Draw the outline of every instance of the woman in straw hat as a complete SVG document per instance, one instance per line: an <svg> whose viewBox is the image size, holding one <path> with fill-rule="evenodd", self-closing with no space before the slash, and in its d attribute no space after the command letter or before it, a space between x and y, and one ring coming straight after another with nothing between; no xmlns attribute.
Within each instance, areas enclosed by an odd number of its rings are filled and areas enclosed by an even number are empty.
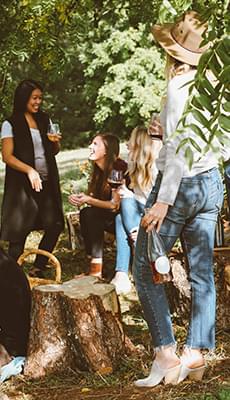
<svg viewBox="0 0 230 400"><path fill-rule="evenodd" d="M206 26L199 21L199 16L193 11L186 13L176 24L158 25L153 26L153 35L157 42L165 49L168 59L167 68L169 77L166 102L161 115L161 123L155 121L151 127L151 131L163 131L163 146L156 162L159 172L156 182L146 203L146 208L150 208L149 212L143 217L138 235L134 265L134 277L138 293L151 334L156 355L149 376L134 383L139 387L154 386L162 382L175 384L188 377L195 380L203 379L204 365L202 349L210 349L214 347L215 337L215 291L212 267L215 226L218 213L222 205L223 195L222 181L217 167L218 162L215 154L210 150L204 154L193 149L194 164L189 168L185 155L185 148L177 149L182 140L189 137L194 139L203 150L206 143L195 135L192 126L197 123L192 114L188 114L186 118L186 129L179 125L183 132L177 136L171 137L177 128L188 98L189 87L188 83L193 80L200 57L207 47L200 47L202 36ZM170 251L177 239L181 237L190 272L190 278L192 289L191 314L186 343L181 358L176 354L176 342L174 337L168 304L163 285L153 283L151 269L148 262L147 251L147 232L156 228L164 242L166 250ZM205 117L209 118L208 114L204 111Z"/></svg>

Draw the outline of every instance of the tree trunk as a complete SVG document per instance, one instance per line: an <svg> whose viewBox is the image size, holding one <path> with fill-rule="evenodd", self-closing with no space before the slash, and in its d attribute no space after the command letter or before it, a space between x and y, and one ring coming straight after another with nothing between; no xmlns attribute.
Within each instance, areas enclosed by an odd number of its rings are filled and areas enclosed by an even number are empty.
<svg viewBox="0 0 230 400"><path fill-rule="evenodd" d="M180 325L186 326L189 320L191 300L191 285L189 281L187 268L182 253L177 254L173 252L171 260L173 283L166 284L166 290L169 301L171 311L176 322ZM217 322L217 326L219 326L223 329L229 329L230 323L230 248L220 248L214 250L214 269L217 299L216 314Z"/></svg>
<svg viewBox="0 0 230 400"><path fill-rule="evenodd" d="M110 373L115 369L125 350L125 337L122 326L118 299L113 285L102 283L96 277L84 276L64 283L60 285L48 285L35 287L32 292L32 300L33 298L31 328L27 360L24 371L25 375L35 378L41 377L50 373L60 372L67 368L95 371L102 373Z"/></svg>
<svg viewBox="0 0 230 400"><path fill-rule="evenodd" d="M216 263L216 272L215 276L217 293L217 326L223 329L230 330L230 248L218 248L214 250L214 254Z"/></svg>

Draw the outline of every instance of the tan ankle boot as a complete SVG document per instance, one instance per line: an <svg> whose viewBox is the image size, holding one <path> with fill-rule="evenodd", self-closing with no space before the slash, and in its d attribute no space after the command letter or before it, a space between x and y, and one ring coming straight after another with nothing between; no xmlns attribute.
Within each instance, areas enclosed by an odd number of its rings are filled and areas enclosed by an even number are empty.
<svg viewBox="0 0 230 400"><path fill-rule="evenodd" d="M89 271L89 275L98 277L102 277L102 264L100 263L92 263L91 261Z"/></svg>

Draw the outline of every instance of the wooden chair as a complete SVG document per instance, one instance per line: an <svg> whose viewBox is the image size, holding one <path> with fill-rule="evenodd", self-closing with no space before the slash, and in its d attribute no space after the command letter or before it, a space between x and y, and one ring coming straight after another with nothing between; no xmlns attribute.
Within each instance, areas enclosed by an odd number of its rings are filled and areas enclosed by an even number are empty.
<svg viewBox="0 0 230 400"><path fill-rule="evenodd" d="M56 257L54 255L47 251L40 249L26 249L20 256L17 261L17 262L20 266L23 264L27 257L33 254L38 254L46 256L48 258L48 262L47 263L51 265L55 270L55 279L48 279L33 277L29 276L29 274L27 275L29 282L31 288L35 287L34 286L50 284L60 284L61 282L61 267L60 263Z"/></svg>

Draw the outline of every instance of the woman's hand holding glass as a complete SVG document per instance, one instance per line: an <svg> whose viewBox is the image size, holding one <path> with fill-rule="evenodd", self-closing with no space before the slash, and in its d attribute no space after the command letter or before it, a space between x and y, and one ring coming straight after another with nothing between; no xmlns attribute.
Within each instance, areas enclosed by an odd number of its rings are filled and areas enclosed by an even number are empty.
<svg viewBox="0 0 230 400"><path fill-rule="evenodd" d="M120 202L121 198L119 193L119 189L112 189L112 195L111 200L114 206L113 210L111 210L115 212L119 210L120 206Z"/></svg>
<svg viewBox="0 0 230 400"><path fill-rule="evenodd" d="M47 135L48 137L51 142L59 142L62 137L60 130L59 124L57 123L50 123L48 129Z"/></svg>
<svg viewBox="0 0 230 400"><path fill-rule="evenodd" d="M84 204L89 204L91 197L92 196L86 195L86 194L82 192L82 193L75 194L71 194L68 199L70 203L71 204L76 207L79 207L83 205Z"/></svg>

